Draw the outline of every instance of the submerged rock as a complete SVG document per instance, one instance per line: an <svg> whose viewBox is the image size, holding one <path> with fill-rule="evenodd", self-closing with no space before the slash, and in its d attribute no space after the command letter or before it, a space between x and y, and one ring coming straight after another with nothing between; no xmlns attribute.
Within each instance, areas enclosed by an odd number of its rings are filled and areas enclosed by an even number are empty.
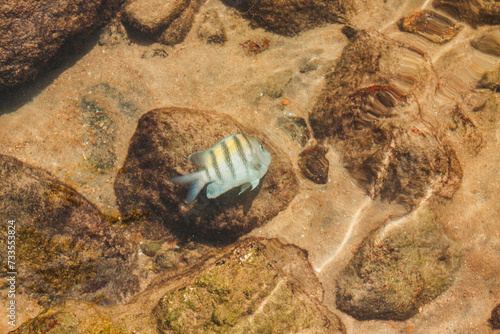
<svg viewBox="0 0 500 334"><path fill-rule="evenodd" d="M323 293L322 288L307 260L307 254L295 246L284 245L277 240L266 240L248 239L241 242L183 284L165 294L158 303L153 312L157 320L159 333L183 333L219 332L236 333L296 333L304 331L318 333L338 333L343 331L342 325L337 317L321 304Z"/></svg>
<svg viewBox="0 0 500 334"><path fill-rule="evenodd" d="M494 70L486 72L483 74L481 79L478 84L478 88L484 88L489 89L495 92L496 92L500 91L500 66L499 66L494 69Z"/></svg>
<svg viewBox="0 0 500 334"><path fill-rule="evenodd" d="M318 184L325 184L328 182L329 162L326 158L326 153L328 152L328 148L320 146L315 146L305 150L300 153L298 163L299 168L304 176L310 180Z"/></svg>
<svg viewBox="0 0 500 334"><path fill-rule="evenodd" d="M492 310L491 315L491 319L490 317L489 322L493 329L500 329L500 304L499 304Z"/></svg>
<svg viewBox="0 0 500 334"><path fill-rule="evenodd" d="M436 9L443 10L453 16L474 26L488 24L495 25L500 23L500 4L498 1L482 0L434 0L433 5Z"/></svg>
<svg viewBox="0 0 500 334"><path fill-rule="evenodd" d="M143 33L152 37L161 43L168 45L173 45L182 42L190 30L195 16L204 0L169 0L165 1L155 0L128 0L123 7L123 13L122 17L124 22Z"/></svg>
<svg viewBox="0 0 500 334"><path fill-rule="evenodd" d="M73 1L61 0L46 2L23 0L5 0L0 8L0 66L0 91L18 86L26 82L32 81L48 64L67 42L76 37L81 38L109 19L115 8L120 4L122 0L92 0L88 1L80 0Z"/></svg>
<svg viewBox="0 0 500 334"><path fill-rule="evenodd" d="M456 24L451 20L433 11L425 10L419 10L401 19L400 24L401 30L417 34L435 43L443 44L454 38L462 28L462 26Z"/></svg>
<svg viewBox="0 0 500 334"><path fill-rule="evenodd" d="M315 105L309 119L315 137L320 140L329 140L339 149L346 168L371 197L412 206L417 204L422 197L431 194L439 194L443 196L451 196L461 181L462 171L454 150L442 142L436 129L427 124L423 117L428 111L422 109L415 95L424 97L429 88L437 85L437 81L427 60L417 52L393 41L384 39L381 35L360 32L355 40L346 47L337 65L326 77L327 83Z"/></svg>
<svg viewBox="0 0 500 334"><path fill-rule="evenodd" d="M21 260L16 263L16 269L23 282L18 292L30 295L41 304L49 303L61 297L74 298L106 304L122 301L138 290L137 279L132 273L130 260L133 255L132 248L111 224L105 220L97 208L74 190L43 171L25 164L11 157L0 155L0 193L2 200L0 204L0 218L5 222L14 219L16 227L16 257ZM0 239L0 246L5 247L6 236ZM7 225L3 224L2 235L7 233ZM2 272L6 275L6 267L2 267Z"/></svg>
<svg viewBox="0 0 500 334"><path fill-rule="evenodd" d="M265 223L286 208L298 191L297 183L288 157L276 149L260 135L243 127L228 116L209 112L178 108L155 109L142 116L131 140L127 158L115 182L115 191L120 210L124 216L142 217L143 221L138 223L144 236L156 236L173 231L182 237L193 236L197 238L228 241L240 236ZM188 161L188 154L209 148L225 137L237 133L244 133L256 136L272 154L272 161L268 171L256 189L238 195L240 189L236 188L214 199L208 199L201 193L195 203L184 205L187 187L173 185L167 181L176 175L189 173L199 170Z"/></svg>
<svg viewBox="0 0 500 334"><path fill-rule="evenodd" d="M200 24L197 29L198 37L203 40L210 44L223 44L227 41L227 37L226 30L223 23L219 17L217 10L213 9L209 9L201 15L201 20Z"/></svg>
<svg viewBox="0 0 500 334"><path fill-rule="evenodd" d="M344 21L343 17L346 11L346 5L338 1L312 0L294 0L284 1L262 0L223 0L224 3L235 8L254 24L265 28L276 33L289 36L295 35L304 30L316 27L326 23L335 23Z"/></svg>
<svg viewBox="0 0 500 334"><path fill-rule="evenodd" d="M489 30L480 36L471 41L472 46L477 49L481 51L495 56L500 57L500 28L494 28Z"/></svg>
<svg viewBox="0 0 500 334"><path fill-rule="evenodd" d="M338 308L358 320L380 319L387 320L407 320L416 314L419 308L433 300L449 288L453 281L454 274L459 264L459 255L451 240L446 237L435 216L430 212L420 209L399 222L394 222L378 231L371 237L365 240L354 257L339 277L336 303Z"/></svg>
<svg viewBox="0 0 500 334"><path fill-rule="evenodd" d="M205 257L204 262L180 271L171 272L161 276L129 303L107 307L81 301L67 300L53 306L27 322L10 334L41 333L51 332L58 333L151 333L211 333L215 332L234 333L345 333L344 327L338 318L322 304L323 289L307 259L307 252L295 246L282 244L278 239L267 240L250 238Z"/></svg>
<svg viewBox="0 0 500 334"><path fill-rule="evenodd" d="M278 118L278 124L291 138L293 140L298 143L300 147L304 147L310 139L311 135L309 130L307 126L307 123L305 119L301 117L287 116Z"/></svg>

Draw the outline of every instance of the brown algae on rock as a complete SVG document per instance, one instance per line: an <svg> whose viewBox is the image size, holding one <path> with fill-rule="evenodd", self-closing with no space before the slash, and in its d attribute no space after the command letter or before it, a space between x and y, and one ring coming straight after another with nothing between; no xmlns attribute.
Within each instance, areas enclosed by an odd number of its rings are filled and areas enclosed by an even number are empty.
<svg viewBox="0 0 500 334"><path fill-rule="evenodd" d="M120 210L124 216L137 210L148 216L145 220L137 223L141 228L142 235L148 235L153 230L159 233L167 234L171 231L182 237L189 236L227 242L249 232L254 228L264 224L281 211L285 209L298 191L298 187L290 160L284 153L280 152L269 142L264 142L265 146L273 155L268 171L256 189L245 192L238 196L239 189L233 189L214 199L209 199L201 195L189 207L184 204L187 188L167 182L173 177L197 171L198 167L193 166L188 159L189 154L209 148L225 137L238 133L245 133L265 141L264 136L253 130L245 128L228 116L213 112L180 108L164 108L150 111L142 116L130 143L128 155L122 168L123 172L118 174L115 183L115 190Z"/></svg>
<svg viewBox="0 0 500 334"><path fill-rule="evenodd" d="M337 318L321 305L317 299L304 289L304 285L288 270L280 267L286 262L277 262L280 256L288 257L288 260L294 260L295 270L312 272L310 265L299 256L293 254L292 246L287 246L274 239L270 241L254 239L248 239L241 242L226 255L214 261L212 265L201 272L188 284L169 292L161 298L153 312L158 322L158 330L162 333L280 333L297 333L303 331L318 333L333 333L341 331L342 327ZM310 284L306 278L304 284Z"/></svg>

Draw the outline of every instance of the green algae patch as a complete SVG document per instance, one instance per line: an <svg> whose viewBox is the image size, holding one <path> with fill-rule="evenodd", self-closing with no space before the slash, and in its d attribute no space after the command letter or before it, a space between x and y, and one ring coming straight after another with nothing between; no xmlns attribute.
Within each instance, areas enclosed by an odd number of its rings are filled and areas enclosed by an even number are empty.
<svg viewBox="0 0 500 334"><path fill-rule="evenodd" d="M269 245L252 239L244 241L227 255L219 259L192 279L188 284L169 292L162 297L152 312L157 319L158 329L161 333L277 333L306 331L317 333L329 333L340 331L341 326L337 318L327 310L314 298L306 294L301 286L282 270L280 264L270 258L266 249ZM303 269L311 270L308 263Z"/></svg>
<svg viewBox="0 0 500 334"><path fill-rule="evenodd" d="M426 209L420 209L411 215L398 222L394 222L376 233L364 242L357 253L338 279L337 302L338 308L359 320L379 319L392 320L406 320L415 315L420 307L428 303L437 297L450 287L453 281L454 273L459 265L459 255L453 242L446 237L434 214Z"/></svg>

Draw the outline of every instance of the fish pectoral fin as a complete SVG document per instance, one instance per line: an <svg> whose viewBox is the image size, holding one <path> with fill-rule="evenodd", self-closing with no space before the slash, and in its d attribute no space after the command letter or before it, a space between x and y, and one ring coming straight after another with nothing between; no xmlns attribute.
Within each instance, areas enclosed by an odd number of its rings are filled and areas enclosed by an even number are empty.
<svg viewBox="0 0 500 334"><path fill-rule="evenodd" d="M246 183L242 185L240 189L240 192L237 194L239 195L245 191L250 188L251 184L250 183Z"/></svg>
<svg viewBox="0 0 500 334"><path fill-rule="evenodd" d="M256 179L252 181L250 181L251 186L252 186L251 190L252 190L258 186L260 181L260 179Z"/></svg>
<svg viewBox="0 0 500 334"><path fill-rule="evenodd" d="M204 153L207 151L197 151L199 152L195 152L189 155L188 158L192 164L198 167L204 167L206 164L206 159L207 155Z"/></svg>
<svg viewBox="0 0 500 334"><path fill-rule="evenodd" d="M219 196L229 190L227 187L214 182L211 182L207 187L207 198L215 198Z"/></svg>

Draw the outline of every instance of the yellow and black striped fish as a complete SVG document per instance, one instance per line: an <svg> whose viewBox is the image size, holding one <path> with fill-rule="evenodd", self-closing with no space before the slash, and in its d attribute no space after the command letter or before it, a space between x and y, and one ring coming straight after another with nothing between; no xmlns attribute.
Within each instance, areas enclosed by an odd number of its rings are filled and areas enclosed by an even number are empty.
<svg viewBox="0 0 500 334"><path fill-rule="evenodd" d="M265 174L271 161L271 155L256 138L243 134L234 134L223 139L208 150L196 152L189 155L189 161L202 169L197 172L172 178L169 181L175 184L189 184L190 186L186 202L192 202L207 183L207 198L215 198L231 189L235 187L242 186L240 190L240 194L249 188L253 189L258 186L260 180Z"/></svg>

